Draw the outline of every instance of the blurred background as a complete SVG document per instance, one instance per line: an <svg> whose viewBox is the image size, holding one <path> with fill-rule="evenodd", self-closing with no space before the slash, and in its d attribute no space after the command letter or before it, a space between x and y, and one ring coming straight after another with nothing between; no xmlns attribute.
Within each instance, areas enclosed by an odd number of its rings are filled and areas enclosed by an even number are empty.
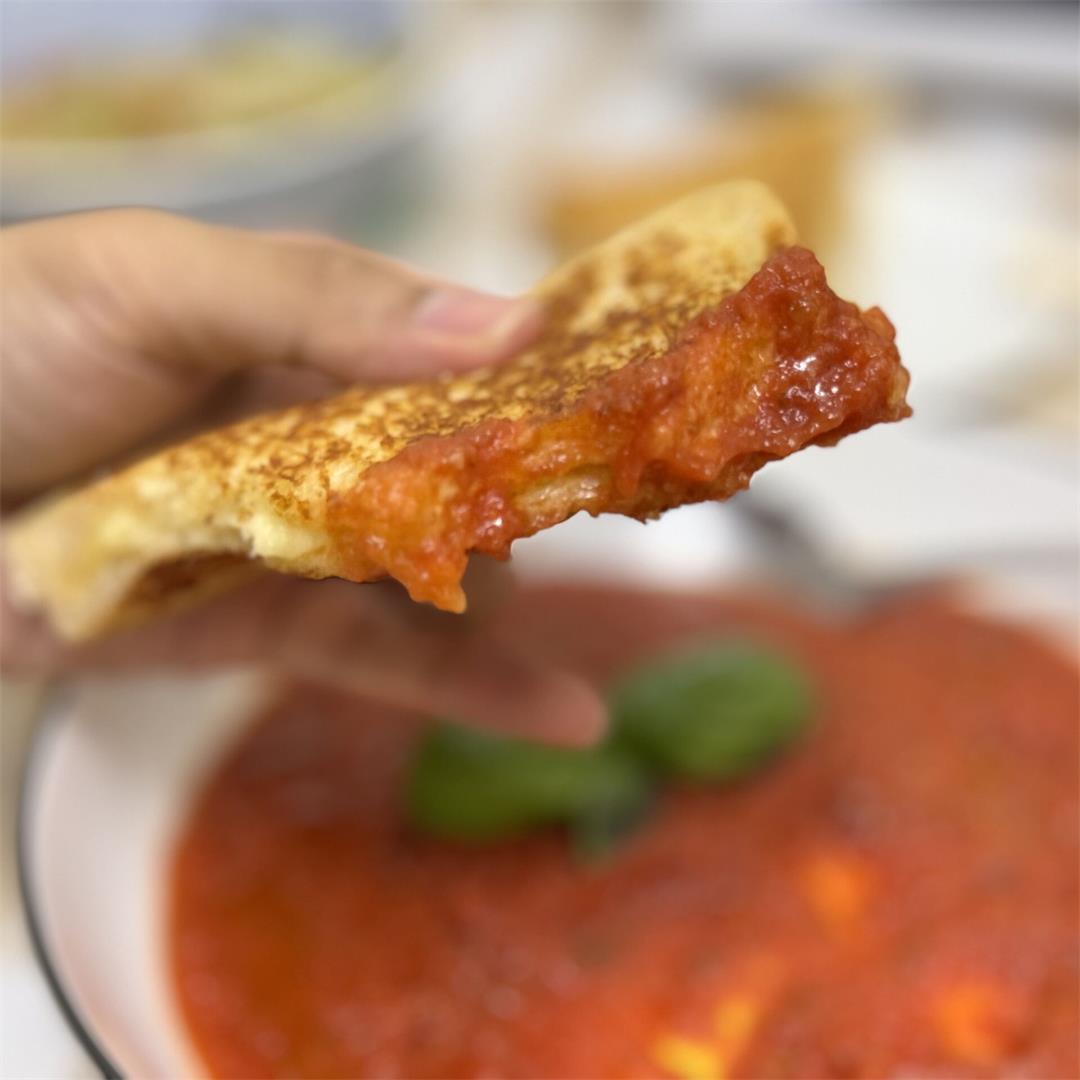
<svg viewBox="0 0 1080 1080"><path fill-rule="evenodd" d="M1042 552L1011 570L1044 607L1075 619L1078 249L1078 9L1076 3L499 2L78 2L7 0L2 5L1 217L4 223L84 208L132 204L160 206L218 222L325 230L478 286L509 293L526 287L555 262L688 189L722 178L751 176L771 183L791 208L804 241L819 254L837 291L863 305L880 304L898 327L899 346L912 375L913 420L895 430L873 431L820 459L814 451L755 480L755 490L792 510L815 538L863 573L918 574L936 567L1007 561L1002 553ZM5 872L4 979L7 1075L76 1075L81 1067L25 954ZM671 573L707 570L727 534L702 532L692 509L645 544L635 532L625 558L665 561ZM6 687L3 735L5 809L11 810L30 690ZM567 542L609 553L609 533L571 523L534 546L539 570L561 567Z"/></svg>

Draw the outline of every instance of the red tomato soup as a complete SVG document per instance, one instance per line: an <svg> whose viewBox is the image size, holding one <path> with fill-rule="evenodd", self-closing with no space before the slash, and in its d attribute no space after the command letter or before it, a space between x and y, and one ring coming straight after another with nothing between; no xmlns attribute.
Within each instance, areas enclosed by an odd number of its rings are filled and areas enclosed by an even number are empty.
<svg viewBox="0 0 1080 1080"><path fill-rule="evenodd" d="M526 593L505 618L543 650L605 684L631 664L679 641L730 633L774 643L804 664L816 682L820 707L810 734L781 758L735 787L671 787L649 820L603 863L582 863L558 830L478 848L419 836L405 820L401 781L420 727L414 717L307 686L291 687L229 755L200 793L176 850L171 882L170 949L176 992L189 1031L211 1074L222 1077L674 1077L985 1077L1078 1077L1078 684L1076 668L1028 632L968 617L931 598L905 601L853 623L832 625L770 602L549 587Z"/></svg>

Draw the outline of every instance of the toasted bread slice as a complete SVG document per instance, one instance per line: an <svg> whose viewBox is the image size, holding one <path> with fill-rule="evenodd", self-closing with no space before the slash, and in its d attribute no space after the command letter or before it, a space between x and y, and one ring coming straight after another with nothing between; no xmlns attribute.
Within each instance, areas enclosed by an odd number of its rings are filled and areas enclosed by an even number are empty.
<svg viewBox="0 0 1080 1080"><path fill-rule="evenodd" d="M851 431L904 416L907 381L888 320L876 308L863 313L831 292L811 253L793 246L793 228L778 201L760 184L735 181L693 194L574 259L534 289L549 313L545 330L536 344L505 365L464 375L381 389L354 389L319 403L300 405L198 436L87 487L28 509L8 529L8 557L18 599L43 608L63 635L81 640L218 589L258 568L315 578L399 579L414 598L455 612L465 607L460 581L471 550L505 557L512 542L584 510L648 517L683 503L726 497L746 485L756 468L811 443L829 443Z"/></svg>

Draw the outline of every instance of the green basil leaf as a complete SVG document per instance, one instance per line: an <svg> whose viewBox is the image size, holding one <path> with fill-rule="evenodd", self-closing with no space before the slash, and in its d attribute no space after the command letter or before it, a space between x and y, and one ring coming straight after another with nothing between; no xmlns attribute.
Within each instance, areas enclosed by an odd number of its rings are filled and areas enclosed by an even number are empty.
<svg viewBox="0 0 1080 1080"><path fill-rule="evenodd" d="M720 641L698 645L637 668L615 687L609 699L615 731L614 741L664 773L705 781L726 781L742 777L799 736L805 728L812 713L812 692L807 678L799 668L776 651L746 642Z"/></svg>
<svg viewBox="0 0 1080 1080"><path fill-rule="evenodd" d="M585 749L558 748L480 731L445 722L433 726L423 739L415 757L406 792L411 819L422 830L435 835L476 840L492 840L515 835L541 825L573 821L597 807L616 814L621 806L639 805L651 785L647 771L627 753L610 745Z"/></svg>

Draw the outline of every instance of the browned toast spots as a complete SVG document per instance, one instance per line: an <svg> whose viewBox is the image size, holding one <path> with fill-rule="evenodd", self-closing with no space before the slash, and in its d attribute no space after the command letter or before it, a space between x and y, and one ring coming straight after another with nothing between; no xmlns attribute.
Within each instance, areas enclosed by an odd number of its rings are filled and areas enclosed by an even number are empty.
<svg viewBox="0 0 1080 1080"><path fill-rule="evenodd" d="M466 603L459 584L470 550L505 556L511 543L583 510L649 517L676 505L731 495L763 464L811 443L830 442L870 424L905 417L907 381L887 318L875 308L863 313L831 292L816 258L799 247L784 209L763 185L739 181L700 191L629 228L554 272L532 291L548 311L544 331L535 343L507 364L458 376L387 388L355 388L322 402L299 405L201 435L89 486L31 508L8 528L7 556L17 599L44 610L60 632L82 639L210 594L262 568L308 577L398 578L414 597L459 612Z"/></svg>

